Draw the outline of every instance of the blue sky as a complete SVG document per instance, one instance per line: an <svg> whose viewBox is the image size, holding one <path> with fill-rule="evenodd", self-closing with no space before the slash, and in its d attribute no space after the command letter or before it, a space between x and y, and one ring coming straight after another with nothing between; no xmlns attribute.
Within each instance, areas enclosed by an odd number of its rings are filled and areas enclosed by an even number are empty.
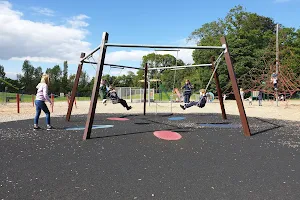
<svg viewBox="0 0 300 200"><path fill-rule="evenodd" d="M145 1L131 0L123 1L119 0L103 1L95 0L85 1L63 0L58 1L46 0L14 0L0 1L0 21L3 25L0 31L0 62L5 68L8 77L14 78L16 73L21 73L21 69L24 59L28 58L35 67L41 66L44 70L57 64L62 65L63 60L69 60L69 73L75 73L81 50L87 52L99 45L103 31L110 33L109 42L120 43L161 44L186 45L185 40L193 30L199 28L202 24L225 17L230 9L239 4L245 7L247 11L253 12L273 18L277 22L289 27L299 28L300 9L300 0L291 0L239 1L235 0L229 1L171 0L159 0ZM126 49L114 48L108 50L107 62L117 63L127 65L139 66L142 56L152 51L145 49ZM181 51L178 56L186 62L191 62L191 51ZM92 66L86 64L84 68L92 77L95 72ZM120 72L111 71L115 76ZM106 69L106 73L110 70Z"/></svg>

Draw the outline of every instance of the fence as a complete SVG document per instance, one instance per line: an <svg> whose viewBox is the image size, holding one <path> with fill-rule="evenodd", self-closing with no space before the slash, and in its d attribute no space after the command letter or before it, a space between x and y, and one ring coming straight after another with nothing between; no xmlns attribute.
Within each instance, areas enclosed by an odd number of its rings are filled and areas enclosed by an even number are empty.
<svg viewBox="0 0 300 200"><path fill-rule="evenodd" d="M144 90L143 88L129 87L116 87L116 90L119 97L128 101L133 102L143 102L144 94ZM154 88L150 89L150 102L153 102L155 98L154 97ZM147 102L149 100L148 93L149 92L147 88L146 95Z"/></svg>

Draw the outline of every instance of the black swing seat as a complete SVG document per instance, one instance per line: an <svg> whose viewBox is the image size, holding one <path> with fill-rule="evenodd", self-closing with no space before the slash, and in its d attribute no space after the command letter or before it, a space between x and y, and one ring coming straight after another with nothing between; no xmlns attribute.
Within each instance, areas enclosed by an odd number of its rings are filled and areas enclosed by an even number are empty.
<svg viewBox="0 0 300 200"><path fill-rule="evenodd" d="M205 96L203 96L197 105L197 106L201 108L205 107L205 105L207 101L206 99L208 98Z"/></svg>
<svg viewBox="0 0 300 200"><path fill-rule="evenodd" d="M119 103L118 99L114 99L116 100L111 100L112 104L118 104Z"/></svg>

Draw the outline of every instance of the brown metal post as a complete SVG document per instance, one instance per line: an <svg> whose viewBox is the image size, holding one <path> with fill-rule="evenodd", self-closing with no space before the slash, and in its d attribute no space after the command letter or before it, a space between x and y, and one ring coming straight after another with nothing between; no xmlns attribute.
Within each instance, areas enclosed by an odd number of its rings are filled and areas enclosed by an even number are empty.
<svg viewBox="0 0 300 200"><path fill-rule="evenodd" d="M230 52L229 51L227 42L225 37L221 37L220 42L221 40L222 46L225 46L225 52L224 54L228 70L232 85L233 90L237 104L240 116L241 121L243 128L245 137L246 136L251 136L251 134L247 118L244 108L244 107L240 94L238 87L236 78L234 70L230 56Z"/></svg>
<svg viewBox="0 0 300 200"><path fill-rule="evenodd" d="M76 75L72 91L71 95L72 96L67 98L71 98L68 100L69 106L68 104L68 109L66 117L67 122L68 121L70 121L70 117L71 115L74 102L77 91L79 81L80 77L82 71L83 63L79 63L81 64L78 64L77 74ZM80 59L81 58L85 57L85 53L81 53Z"/></svg>
<svg viewBox="0 0 300 200"><path fill-rule="evenodd" d="M145 64L144 75L144 115L146 115L146 96L147 82L148 67L147 63Z"/></svg>
<svg viewBox="0 0 300 200"><path fill-rule="evenodd" d="M106 46L105 44L107 43L109 34L106 32L104 32L102 36L102 40L100 48L100 54L97 66L96 76L95 76L93 89L92 94L89 111L88 114L84 132L83 139L84 140L89 139L91 134L93 122L98 98L99 89L103 71L104 63L106 52Z"/></svg>
<svg viewBox="0 0 300 200"><path fill-rule="evenodd" d="M226 114L223 100L222 96L222 92L220 86L219 79L217 71L217 69L214 74L214 78L215 80L216 86L218 97L219 100L222 113L222 117L224 120L228 118L227 117ZM212 66L212 71L214 71L215 70L214 57L211 58Z"/></svg>

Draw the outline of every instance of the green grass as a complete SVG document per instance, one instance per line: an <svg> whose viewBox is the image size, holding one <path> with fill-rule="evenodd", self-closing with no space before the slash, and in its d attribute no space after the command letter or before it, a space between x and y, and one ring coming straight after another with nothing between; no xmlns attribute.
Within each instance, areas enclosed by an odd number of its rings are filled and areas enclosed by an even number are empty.
<svg viewBox="0 0 300 200"><path fill-rule="evenodd" d="M0 92L0 103L6 102L5 101L6 97L11 97L15 99L9 99L9 103L16 103L16 93L6 93ZM31 95L23 94L25 95L20 95L21 101L21 103L31 103L32 101L32 95ZM54 102L58 102L67 101L66 98L67 97L56 97L54 100ZM90 99L90 97L76 97L76 101L89 101ZM35 99L35 94L34 97L33 95L34 99Z"/></svg>

